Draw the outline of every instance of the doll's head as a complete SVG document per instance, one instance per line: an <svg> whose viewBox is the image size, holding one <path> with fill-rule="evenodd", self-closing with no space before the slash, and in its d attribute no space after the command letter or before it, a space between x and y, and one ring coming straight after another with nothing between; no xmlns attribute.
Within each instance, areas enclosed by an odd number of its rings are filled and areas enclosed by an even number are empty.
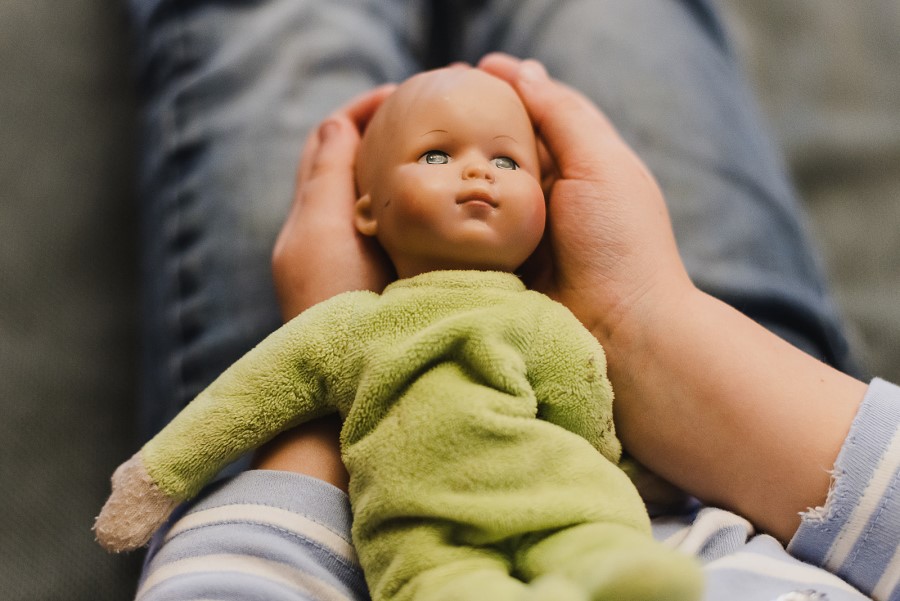
<svg viewBox="0 0 900 601"><path fill-rule="evenodd" d="M365 235L375 236L392 261L400 278L438 269L480 269L513 272L530 256L543 235L546 212L534 131L526 111L514 90L501 80L476 69L450 68L418 74L405 82L382 104L365 131L357 160L356 175L359 197L356 204L356 228Z"/></svg>

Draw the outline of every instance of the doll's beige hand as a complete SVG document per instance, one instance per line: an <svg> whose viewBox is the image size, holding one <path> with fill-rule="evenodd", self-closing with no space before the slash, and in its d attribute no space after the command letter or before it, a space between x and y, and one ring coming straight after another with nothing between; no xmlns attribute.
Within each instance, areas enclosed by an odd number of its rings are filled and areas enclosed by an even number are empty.
<svg viewBox="0 0 900 601"><path fill-rule="evenodd" d="M392 90L394 86L382 86L360 96L332 114L308 137L300 163L292 208L275 244L272 261L274 281L285 321L292 318L307 308L336 294L352 290L368 289L379 291L390 281L391 271L385 258L371 240L359 235L353 224L353 214L356 197L353 168L361 130L383 100Z"/></svg>
<svg viewBox="0 0 900 601"><path fill-rule="evenodd" d="M94 530L98 541L107 551L120 552L133 550L146 544L157 529L166 521L179 502L164 494L153 482L142 462L140 454L136 454L117 469L112 476L112 493L95 521Z"/></svg>

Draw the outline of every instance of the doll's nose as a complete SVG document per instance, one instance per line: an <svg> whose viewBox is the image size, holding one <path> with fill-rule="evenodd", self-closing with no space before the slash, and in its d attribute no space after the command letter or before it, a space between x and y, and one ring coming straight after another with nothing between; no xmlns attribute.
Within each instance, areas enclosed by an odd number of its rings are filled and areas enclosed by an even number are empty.
<svg viewBox="0 0 900 601"><path fill-rule="evenodd" d="M464 167L462 173L463 180L481 179L485 179L492 182L494 178L487 161L481 160L470 160Z"/></svg>

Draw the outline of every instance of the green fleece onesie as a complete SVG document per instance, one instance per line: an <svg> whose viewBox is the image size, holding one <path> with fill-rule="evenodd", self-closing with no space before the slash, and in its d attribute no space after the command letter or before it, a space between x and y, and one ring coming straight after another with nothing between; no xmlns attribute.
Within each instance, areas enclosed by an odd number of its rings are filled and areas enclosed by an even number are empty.
<svg viewBox="0 0 900 601"><path fill-rule="evenodd" d="M613 429L611 388L605 373L605 357L597 341L564 306L526 288L514 274L443 270L392 283L381 296L370 292L349 292L311 308L276 332L231 367L139 452L151 478L168 497L189 499L224 465L285 429L335 410L344 418L341 441L343 459L350 474L350 499L354 515L353 538L374 599L676 599L697 599L701 579L692 561L662 547L650 539L648 517L637 491L617 465L621 449Z"/></svg>

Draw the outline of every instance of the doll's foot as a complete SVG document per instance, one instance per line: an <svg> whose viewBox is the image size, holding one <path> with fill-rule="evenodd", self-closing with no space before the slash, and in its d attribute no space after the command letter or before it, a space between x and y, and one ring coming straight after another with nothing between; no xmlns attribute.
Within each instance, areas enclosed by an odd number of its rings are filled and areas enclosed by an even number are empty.
<svg viewBox="0 0 900 601"><path fill-rule="evenodd" d="M621 565L597 565L583 566L572 580L564 576L551 574L539 577L532 582L519 601L699 601L702 597L702 581L693 562L686 562L678 567L678 562L666 561L659 563L652 560L643 560L639 565L634 562L625 562Z"/></svg>
<svg viewBox="0 0 900 601"><path fill-rule="evenodd" d="M107 551L120 552L133 550L146 544L155 531L165 522L178 503L160 490L149 475L139 453L118 467L112 477L112 493L95 522L94 529L97 540Z"/></svg>
<svg viewBox="0 0 900 601"><path fill-rule="evenodd" d="M591 596L584 589L573 582L563 577L555 575L547 575L538 578L531 582L519 601L591 601Z"/></svg>
<svg viewBox="0 0 900 601"><path fill-rule="evenodd" d="M674 551L653 540L649 534L624 525L605 523L588 523L554 533L527 550L520 560L520 566L526 574L531 575L535 584L546 578L565 579L584 593L587 598L596 601L698 601L702 598L703 575L695 558Z"/></svg>
<svg viewBox="0 0 900 601"><path fill-rule="evenodd" d="M649 541L645 548L624 549L619 553L600 553L593 557L588 556L574 566L570 574L577 583L589 591L589 598L593 600L640 601L699 601L703 595L703 575L695 559L686 555L668 549L657 543Z"/></svg>

